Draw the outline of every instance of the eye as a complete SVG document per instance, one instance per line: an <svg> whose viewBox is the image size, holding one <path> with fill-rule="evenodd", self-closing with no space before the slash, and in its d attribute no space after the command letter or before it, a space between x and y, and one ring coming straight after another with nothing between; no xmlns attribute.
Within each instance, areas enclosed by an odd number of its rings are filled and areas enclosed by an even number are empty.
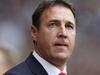
<svg viewBox="0 0 100 75"><path fill-rule="evenodd" d="M53 28L51 27L56 27L57 25L57 23L55 22L50 22L49 25L49 27Z"/></svg>
<svg viewBox="0 0 100 75"><path fill-rule="evenodd" d="M69 22L69 23L66 24L66 28L69 29L74 29L74 24L73 24Z"/></svg>

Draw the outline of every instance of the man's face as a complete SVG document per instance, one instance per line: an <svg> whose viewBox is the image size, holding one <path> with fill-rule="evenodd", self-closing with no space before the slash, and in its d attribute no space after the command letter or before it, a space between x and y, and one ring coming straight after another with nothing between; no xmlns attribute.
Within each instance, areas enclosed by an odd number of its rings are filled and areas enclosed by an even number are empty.
<svg viewBox="0 0 100 75"><path fill-rule="evenodd" d="M62 61L67 59L72 53L74 46L76 31L76 26L75 19L73 15L73 14L70 9L62 6L57 5L52 7L51 7L44 11L42 15L40 21L41 19L40 27L38 31L37 29L36 36L37 46L37 50L36 50L39 55L45 59L50 62L57 61L57 62L62 60Z"/></svg>

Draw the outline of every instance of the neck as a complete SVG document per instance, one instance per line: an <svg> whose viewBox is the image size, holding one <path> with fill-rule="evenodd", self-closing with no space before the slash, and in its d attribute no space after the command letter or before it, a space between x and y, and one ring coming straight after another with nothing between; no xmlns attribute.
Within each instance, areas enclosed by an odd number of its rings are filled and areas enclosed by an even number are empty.
<svg viewBox="0 0 100 75"><path fill-rule="evenodd" d="M48 62L55 66L60 70L63 71L66 66L66 65L65 61L64 63L52 62Z"/></svg>
<svg viewBox="0 0 100 75"><path fill-rule="evenodd" d="M66 65L66 60L64 58L63 60L54 58L49 58L49 56L47 60L44 55L44 58L43 56L38 50L36 46L35 49L35 50L37 54L45 60L58 68L59 70L63 71Z"/></svg>

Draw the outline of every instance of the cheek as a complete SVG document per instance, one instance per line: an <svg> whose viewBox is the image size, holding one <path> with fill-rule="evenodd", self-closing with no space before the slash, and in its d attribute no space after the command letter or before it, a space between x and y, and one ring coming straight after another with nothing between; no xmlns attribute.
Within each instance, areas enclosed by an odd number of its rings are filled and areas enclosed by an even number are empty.
<svg viewBox="0 0 100 75"><path fill-rule="evenodd" d="M56 37L56 31L55 30L51 30L46 27L43 28L42 27L38 37L41 43L41 44L45 44L45 46L50 48L52 45L52 44L54 41Z"/></svg>
<svg viewBox="0 0 100 75"><path fill-rule="evenodd" d="M72 45L73 47L75 42L75 37L76 35L77 34L74 33L70 34L70 41Z"/></svg>
<svg viewBox="0 0 100 75"><path fill-rule="evenodd" d="M53 38L56 38L56 34L55 31L49 30L50 29L46 30L47 31L43 32L43 36L42 34L43 37L43 40L46 40L46 42L51 42L55 39Z"/></svg>
<svg viewBox="0 0 100 75"><path fill-rule="evenodd" d="M72 47L74 48L75 42L75 35L72 35L71 39L72 43Z"/></svg>
<svg viewBox="0 0 100 75"><path fill-rule="evenodd" d="M38 41L41 45L45 47L46 46L50 43L51 39L49 33L43 32L40 34L39 33Z"/></svg>

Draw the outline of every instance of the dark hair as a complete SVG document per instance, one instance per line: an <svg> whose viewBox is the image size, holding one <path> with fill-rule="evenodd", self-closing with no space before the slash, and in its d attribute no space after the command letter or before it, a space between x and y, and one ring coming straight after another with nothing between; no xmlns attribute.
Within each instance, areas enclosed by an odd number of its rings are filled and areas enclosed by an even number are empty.
<svg viewBox="0 0 100 75"><path fill-rule="evenodd" d="M38 29L39 29L40 21L41 16L44 11L50 7L52 7L56 5L59 5L69 8L72 12L75 18L75 11L71 3L67 0L45 0L41 3L40 3L38 7L35 11L32 16L32 24Z"/></svg>

